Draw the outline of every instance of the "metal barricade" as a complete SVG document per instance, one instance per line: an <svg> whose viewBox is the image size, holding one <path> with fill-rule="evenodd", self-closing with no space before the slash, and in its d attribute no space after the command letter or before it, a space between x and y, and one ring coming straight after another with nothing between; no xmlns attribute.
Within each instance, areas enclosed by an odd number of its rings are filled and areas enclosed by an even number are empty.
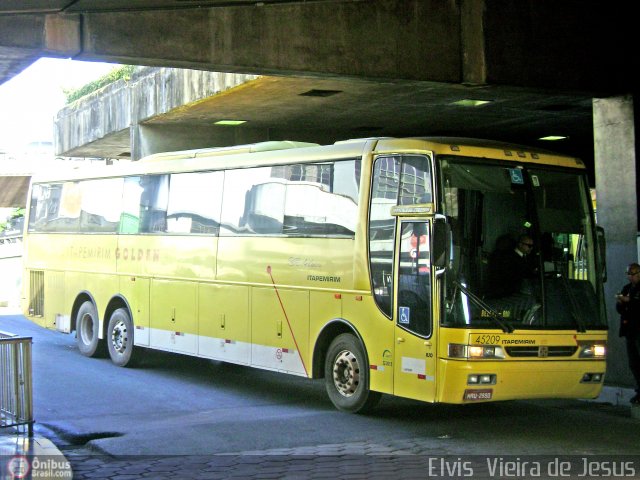
<svg viewBox="0 0 640 480"><path fill-rule="evenodd" d="M33 436L33 424L32 377L32 337L21 337L0 331L0 428L10 427L27 428L29 436Z"/></svg>

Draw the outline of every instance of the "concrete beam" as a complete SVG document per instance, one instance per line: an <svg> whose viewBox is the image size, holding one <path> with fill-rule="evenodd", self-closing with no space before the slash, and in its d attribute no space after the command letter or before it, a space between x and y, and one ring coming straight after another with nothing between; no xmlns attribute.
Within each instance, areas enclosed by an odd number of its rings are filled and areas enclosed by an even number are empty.
<svg viewBox="0 0 640 480"><path fill-rule="evenodd" d="M0 15L0 46L7 48L12 48L35 51L34 53L41 50L44 44L44 33L45 15Z"/></svg>
<svg viewBox="0 0 640 480"><path fill-rule="evenodd" d="M574 0L411 0L327 1L308 2L220 4L224 6L162 10L120 11L89 10L78 13L0 15L0 49L14 49L13 56L23 53L22 63L31 55L70 56L79 59L146 65L261 74L331 76L517 86L588 92L599 96L637 92L639 57L624 48L635 43L634 15L625 15L628 3L616 0L605 3ZM2 71L9 63L0 58L0 79L5 80Z"/></svg>
<svg viewBox="0 0 640 480"><path fill-rule="evenodd" d="M463 56L462 61L463 70L462 79L463 83L471 85L481 85L486 83L486 64L484 34L484 0L463 0L461 4L461 35Z"/></svg>
<svg viewBox="0 0 640 480"><path fill-rule="evenodd" d="M19 73L42 56L63 57L72 57L78 54L81 48L80 37L80 17L76 15L0 15L0 81L6 81Z"/></svg>
<svg viewBox="0 0 640 480"><path fill-rule="evenodd" d="M46 55L70 57L73 57L79 54L81 50L81 17L78 15L61 15L46 15L44 27L44 41L43 50Z"/></svg>
<svg viewBox="0 0 640 480"><path fill-rule="evenodd" d="M77 15L54 14L40 15L0 15L0 47L5 48L19 49L24 53L29 52L35 56L54 56L71 57L80 53L81 17Z"/></svg>
<svg viewBox="0 0 640 480"><path fill-rule="evenodd" d="M257 4L248 6L186 10L98 13L84 14L83 52L78 59L99 59L116 62L206 69L214 71L291 74L337 75L376 78L419 79L457 83L461 81L460 20L458 2L437 0L376 0L368 2L307 2L291 4Z"/></svg>
<svg viewBox="0 0 640 480"><path fill-rule="evenodd" d="M637 91L637 74L628 74L637 71L638 56L631 52L631 45L635 45L635 16L627 14L626 4L619 0L611 0L607 2L586 2L579 0L492 0L485 1L483 26L487 69L487 83L563 90L580 90L592 92L596 96L604 92L611 94L624 94Z"/></svg>
<svg viewBox="0 0 640 480"><path fill-rule="evenodd" d="M77 58L157 66L167 66L231 72L288 75L321 75L460 83L506 85L614 93L636 91L638 59L624 50L624 45L634 45L632 15L623 15L609 3L544 0L373 0L369 1L336 1L222 6L211 8L83 14L83 49Z"/></svg>

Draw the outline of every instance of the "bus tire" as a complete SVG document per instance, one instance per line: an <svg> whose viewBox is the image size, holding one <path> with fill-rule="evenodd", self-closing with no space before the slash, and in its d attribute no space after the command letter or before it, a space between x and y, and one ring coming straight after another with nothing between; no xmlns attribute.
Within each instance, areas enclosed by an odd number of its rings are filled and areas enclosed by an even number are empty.
<svg viewBox="0 0 640 480"><path fill-rule="evenodd" d="M107 346L110 358L115 365L122 367L129 367L135 365L137 358L139 349L134 346L134 333L133 322L127 308L117 308L111 315L107 330Z"/></svg>
<svg viewBox="0 0 640 480"><path fill-rule="evenodd" d="M364 413L372 408L377 404L381 397L380 392L372 392L369 388L369 368L364 349L361 343L353 334L346 333L338 336L334 339L328 349L325 364L325 385L329 398L338 410L351 413Z"/></svg>
<svg viewBox="0 0 640 480"><path fill-rule="evenodd" d="M86 300L79 308L76 318L76 343L82 355L89 357L95 357L102 356L104 352L104 342L99 339L99 321L97 311L93 302Z"/></svg>

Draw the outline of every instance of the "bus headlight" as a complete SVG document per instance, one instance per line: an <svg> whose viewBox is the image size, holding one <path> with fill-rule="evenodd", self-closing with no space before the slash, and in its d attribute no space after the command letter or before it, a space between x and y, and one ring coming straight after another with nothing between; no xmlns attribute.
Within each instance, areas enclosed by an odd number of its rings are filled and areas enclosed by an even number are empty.
<svg viewBox="0 0 640 480"><path fill-rule="evenodd" d="M585 345L581 347L579 355L580 358L591 358L602 359L606 358L606 345L600 344L592 344L588 345Z"/></svg>
<svg viewBox="0 0 640 480"><path fill-rule="evenodd" d="M477 359L501 359L505 358L504 350L501 347L492 345L474 345L456 344L450 343L448 350L448 356L452 358Z"/></svg>

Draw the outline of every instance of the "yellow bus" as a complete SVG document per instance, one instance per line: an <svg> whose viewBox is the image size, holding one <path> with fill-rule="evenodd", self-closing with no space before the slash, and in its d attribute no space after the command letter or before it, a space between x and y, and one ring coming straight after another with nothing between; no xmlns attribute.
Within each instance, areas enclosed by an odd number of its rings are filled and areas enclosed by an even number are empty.
<svg viewBox="0 0 640 480"><path fill-rule="evenodd" d="M327 146L289 142L268 142L243 146L162 153L124 165L76 169L33 178L24 241L23 314L43 327L76 334L79 352L90 357L108 353L116 366L131 366L145 349L159 349L313 378L323 378L330 401L340 410L359 413L374 406L383 393L429 402L464 403L537 398L595 398L602 388L605 373L607 330L602 285L604 278L601 235L594 223L585 165L578 159L485 141L443 138L373 138L338 142ZM508 251L523 232L533 240L532 273L528 278L511 278L519 269L503 272L500 283L517 287L497 296L491 274L496 248Z"/></svg>

